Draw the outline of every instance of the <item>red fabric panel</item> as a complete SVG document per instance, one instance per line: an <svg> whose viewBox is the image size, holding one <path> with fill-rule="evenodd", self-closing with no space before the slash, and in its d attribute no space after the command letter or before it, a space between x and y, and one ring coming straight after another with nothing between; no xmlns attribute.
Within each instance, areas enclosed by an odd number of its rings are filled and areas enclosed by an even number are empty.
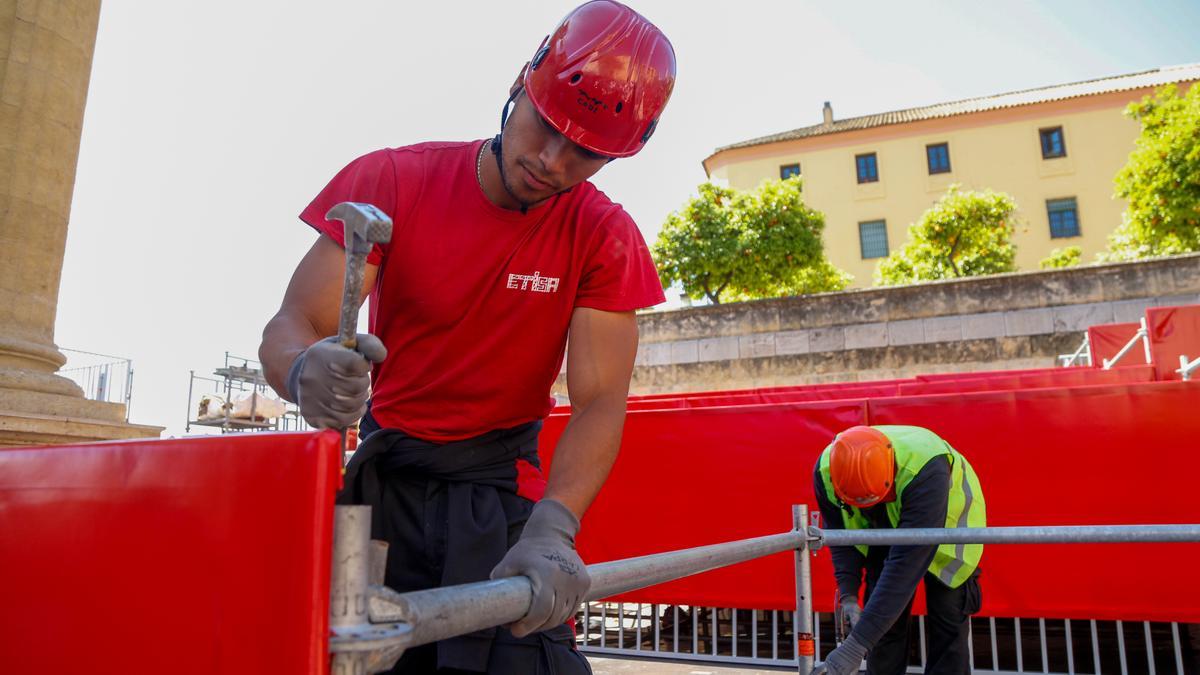
<svg viewBox="0 0 1200 675"><path fill-rule="evenodd" d="M1054 525L1200 523L1200 502L1195 497L1196 439L1200 434L1200 383L1180 382L881 399L868 402L871 424L914 424L933 429L967 457L979 475L986 498L990 525ZM1200 622L1200 584L1192 583L1187 561L1200 560L1200 545L1104 545L993 545L985 549L982 579L985 615Z"/></svg>
<svg viewBox="0 0 1200 675"><path fill-rule="evenodd" d="M905 379L828 383L714 391L634 395L628 397L628 410L651 410L696 407L711 407L721 405L753 405L809 401L854 399L869 396L896 396L898 384L915 382L911 377ZM569 414L571 408L567 403L555 407L551 414Z"/></svg>
<svg viewBox="0 0 1200 675"><path fill-rule="evenodd" d="M0 578L5 580L0 616L0 673L178 674L327 673L328 608L333 496L341 480L339 434L330 431L316 434L261 434L0 450Z"/></svg>
<svg viewBox="0 0 1200 675"><path fill-rule="evenodd" d="M628 414L620 455L607 482L584 519L577 545L584 560L593 563L783 532L791 528L791 504L811 502L811 472L819 454L838 431L865 421L865 405L861 400L799 404L637 412ZM793 556L790 551L621 596L626 601L785 609L794 608ZM815 560L814 575L824 611L831 608L833 589L832 574L827 555ZM547 467L567 417L549 417L540 440L542 460Z"/></svg>
<svg viewBox="0 0 1200 675"><path fill-rule="evenodd" d="M1105 359L1111 359L1131 340L1140 328L1140 322L1097 325L1089 327L1087 333L1091 358L1091 364L1093 368L1101 368ZM1140 345L1135 345L1119 362L1121 366L1136 365L1147 365L1144 348Z"/></svg>
<svg viewBox="0 0 1200 675"><path fill-rule="evenodd" d="M916 380L928 382L951 380L984 379L1000 376L1014 376L1043 373L1049 371L1058 371L1062 368L1049 367L1045 368L1000 370L921 374L914 376Z"/></svg>
<svg viewBox="0 0 1200 675"><path fill-rule="evenodd" d="M897 383L860 383L856 386L832 388L798 388L793 391L758 391L750 393L732 392L724 395L714 394L645 400L630 400L627 405L628 411L684 408L699 408L744 405L755 405L805 402L809 401L846 400L878 396L896 396L900 391Z"/></svg>
<svg viewBox="0 0 1200 675"><path fill-rule="evenodd" d="M1200 523L1200 502L1193 498L1194 439L1200 435L1200 382L1126 384L891 398L865 401L636 412L628 415L621 455L613 472L584 521L578 545L586 561L598 562L784 531L790 527L789 506L801 498L815 509L810 473L820 451L836 431L861 422L862 406L868 406L870 424L916 424L934 429L970 458L983 483L991 525ZM1180 578L1182 561L1200 559L1200 545L997 545L988 547L983 563L984 615L1200 621L1200 586ZM782 555L628 594L627 601L784 609L794 606L791 554ZM814 597L818 611L831 611L834 589L828 553L820 553L813 565ZM547 468L568 416L549 417L542 435L542 455ZM1140 461L1151 452L1154 462Z"/></svg>
<svg viewBox="0 0 1200 675"><path fill-rule="evenodd" d="M903 396L948 393L958 393L1083 386L1092 385L1149 382L1154 380L1154 369L1149 366L1127 366L1105 371L1088 368L1058 368L1013 375L1002 375L986 378L948 379L899 385L900 392Z"/></svg>
<svg viewBox="0 0 1200 675"><path fill-rule="evenodd" d="M652 400L668 398L680 398L718 396L740 394L754 394L777 393L824 390L835 390L867 386L881 386L912 381L912 378L886 380L845 382L793 385L731 390L720 390L680 393L651 394L630 396L628 400Z"/></svg>
<svg viewBox="0 0 1200 675"><path fill-rule="evenodd" d="M1174 371L1180 368L1180 356L1186 356L1190 361L1200 357L1200 305L1149 308L1145 311L1151 347L1151 356L1159 380L1180 380L1182 375Z"/></svg>

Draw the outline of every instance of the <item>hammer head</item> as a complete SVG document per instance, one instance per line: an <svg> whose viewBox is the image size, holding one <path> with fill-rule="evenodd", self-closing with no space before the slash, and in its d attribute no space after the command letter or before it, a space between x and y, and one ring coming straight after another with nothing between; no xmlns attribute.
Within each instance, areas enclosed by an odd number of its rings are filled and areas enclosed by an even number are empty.
<svg viewBox="0 0 1200 675"><path fill-rule="evenodd" d="M366 203L342 202L330 209L326 215L326 220L341 220L344 225L344 247L348 254L365 255L370 252L375 243L389 243L392 231L392 220L375 206Z"/></svg>

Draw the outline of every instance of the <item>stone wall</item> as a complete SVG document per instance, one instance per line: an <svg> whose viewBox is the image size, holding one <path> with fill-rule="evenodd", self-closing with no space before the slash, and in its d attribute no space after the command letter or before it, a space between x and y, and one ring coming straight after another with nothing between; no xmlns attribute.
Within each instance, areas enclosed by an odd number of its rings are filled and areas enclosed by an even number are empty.
<svg viewBox="0 0 1200 675"><path fill-rule="evenodd" d="M1200 303L1200 254L1147 261L1098 265L1060 270L1018 273L883 289L872 289L646 313L638 317L641 338L631 392L636 394L717 390L841 381L861 381L903 377L925 373L1055 366L1057 355L1076 350L1088 325L1138 321L1148 306ZM554 393L565 395L564 377L560 377Z"/></svg>

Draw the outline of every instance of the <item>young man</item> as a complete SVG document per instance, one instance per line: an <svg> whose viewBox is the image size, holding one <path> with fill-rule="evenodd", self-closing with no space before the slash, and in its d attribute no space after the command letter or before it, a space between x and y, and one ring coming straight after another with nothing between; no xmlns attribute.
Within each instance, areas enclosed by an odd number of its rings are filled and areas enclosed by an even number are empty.
<svg viewBox="0 0 1200 675"><path fill-rule="evenodd" d="M675 81L674 53L666 37L643 17L615 1L594 0L573 10L542 43L511 89L497 137L485 141L423 144L369 153L345 167L300 215L321 234L292 277L279 312L266 326L260 353L269 381L316 427L342 428L360 421L365 440L349 466L342 500L374 506L373 536L390 541L386 583L398 592L524 574L531 579L535 597L526 616L511 626L408 651L393 672L589 673L567 625L591 582L573 544L580 520L607 476L618 450L637 341L635 310L663 302L662 288L642 237L630 217L586 180L611 160L636 155L652 135ZM336 331L343 271L341 225L323 218L330 207L342 201L370 202L394 219L392 240L370 253L364 287L370 297L370 334L359 334L357 351L343 349L332 336ZM535 448L541 421L554 405L548 394L564 359L573 415L557 446L549 484L541 476Z"/></svg>
<svg viewBox="0 0 1200 675"><path fill-rule="evenodd" d="M926 675L966 675L971 672L968 641L970 616L979 610L981 598L977 578L982 545L944 545L940 546L831 547L838 590L838 612L848 626L848 636L818 668L830 675L856 674L865 655L868 675L901 675L907 670L909 617L914 594L921 579L925 579L929 644ZM837 529L940 527L982 527L986 525L985 502L977 476L964 457L932 431L914 426L856 426L840 433L823 452L813 472L814 490L826 528ZM866 578L865 605L860 609L858 597L864 571Z"/></svg>

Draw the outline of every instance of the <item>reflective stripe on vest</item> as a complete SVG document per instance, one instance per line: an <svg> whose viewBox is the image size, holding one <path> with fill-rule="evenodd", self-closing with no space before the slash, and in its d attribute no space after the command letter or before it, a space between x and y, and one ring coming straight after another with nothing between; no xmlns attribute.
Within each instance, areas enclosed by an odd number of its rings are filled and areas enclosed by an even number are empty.
<svg viewBox="0 0 1200 675"><path fill-rule="evenodd" d="M874 426L891 440L896 453L896 499L884 504L890 525L895 528L899 524L904 490L930 460L944 455L950 460L951 474L945 528L982 527L986 525L986 510L982 490L975 473L967 460L946 442L929 430L910 426ZM984 548L977 544L945 544L938 547L929 570L950 588L957 588L976 571ZM842 506L841 511L846 529L868 529L872 526L866 516L858 508ZM832 445L823 452L818 465L826 495L835 504L841 505L833 489L829 469L829 453ZM867 554L867 546L856 546L863 555Z"/></svg>

